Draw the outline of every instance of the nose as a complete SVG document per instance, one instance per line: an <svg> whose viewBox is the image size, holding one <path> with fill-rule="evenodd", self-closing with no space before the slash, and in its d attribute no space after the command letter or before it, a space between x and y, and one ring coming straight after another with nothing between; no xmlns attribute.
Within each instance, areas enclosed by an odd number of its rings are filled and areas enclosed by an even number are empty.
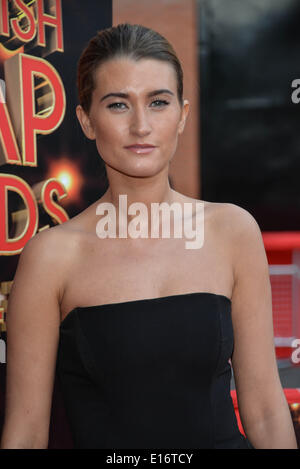
<svg viewBox="0 0 300 469"><path fill-rule="evenodd" d="M133 110L132 116L130 124L130 131L131 133L142 137L147 135L151 133L152 128L149 119L149 115L148 117L147 112L148 111L143 108L139 108Z"/></svg>

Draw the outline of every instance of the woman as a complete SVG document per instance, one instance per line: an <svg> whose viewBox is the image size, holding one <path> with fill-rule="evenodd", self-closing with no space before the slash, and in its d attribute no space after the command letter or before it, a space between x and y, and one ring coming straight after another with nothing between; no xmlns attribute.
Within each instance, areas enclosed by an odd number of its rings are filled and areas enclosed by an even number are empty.
<svg viewBox="0 0 300 469"><path fill-rule="evenodd" d="M8 339L6 420L2 437L2 448L47 448L53 384L56 368L59 376L76 448L297 448L291 418L278 375L273 343L271 293L267 261L259 227L253 217L245 210L233 204L198 201L176 192L169 186L168 169L187 118L189 103L182 97L182 72L180 64L170 44L159 34L142 26L124 24L99 32L82 53L78 68L79 104L75 110L86 138L94 140L105 164L109 186L104 196L70 221L37 234L25 247L20 258L9 302L7 326ZM179 208L190 206L190 221L196 222L199 205L205 208L204 241L198 249L186 249L186 236L151 237L151 211L154 203L176 206L174 221L186 222ZM119 206L120 196L126 196L127 206L137 202L147 208L139 220L147 237L114 236L114 227L118 234L134 220L134 212L126 212ZM247 439L239 433L230 396L231 362L233 368L240 412ZM103 221L110 207L114 207L116 217L106 218L110 236L104 237L105 227L99 228L99 220ZM166 221L161 213L159 219L160 227Z"/></svg>

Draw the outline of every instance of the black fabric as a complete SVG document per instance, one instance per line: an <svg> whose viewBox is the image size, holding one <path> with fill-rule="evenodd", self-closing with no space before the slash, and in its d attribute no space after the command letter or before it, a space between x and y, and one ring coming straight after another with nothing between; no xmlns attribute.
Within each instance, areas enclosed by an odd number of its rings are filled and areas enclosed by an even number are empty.
<svg viewBox="0 0 300 469"><path fill-rule="evenodd" d="M57 372L73 436L75 448L130 448L159 449L182 448L252 448L251 444L239 431L230 392L231 367L228 361L233 352L233 330L231 318L231 301L226 296L204 292L199 292L95 306L74 308L61 323L57 362Z"/></svg>

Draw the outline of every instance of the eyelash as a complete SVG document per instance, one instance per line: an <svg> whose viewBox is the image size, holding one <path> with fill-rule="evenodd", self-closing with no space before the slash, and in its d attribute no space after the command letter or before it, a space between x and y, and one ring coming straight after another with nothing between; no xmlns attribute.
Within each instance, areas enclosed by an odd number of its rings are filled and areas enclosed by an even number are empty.
<svg viewBox="0 0 300 469"><path fill-rule="evenodd" d="M117 106L120 105L125 105L125 103L119 102L115 102L117 103L113 103L107 106L109 108L115 109L119 109L121 108ZM158 106L154 106L157 107L163 107L160 105L169 105L169 102L165 100L162 100L158 99L151 102L151 104L158 102L161 104Z"/></svg>

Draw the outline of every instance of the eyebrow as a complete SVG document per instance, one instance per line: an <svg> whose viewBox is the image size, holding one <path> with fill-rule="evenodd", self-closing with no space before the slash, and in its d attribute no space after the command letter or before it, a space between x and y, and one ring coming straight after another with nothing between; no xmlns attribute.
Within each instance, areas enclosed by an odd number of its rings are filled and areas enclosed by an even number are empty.
<svg viewBox="0 0 300 469"><path fill-rule="evenodd" d="M101 102L107 98L110 97L116 97L125 98L125 99L129 98L129 94L128 93L124 93L118 92L116 93L109 93L104 96L100 99L100 103ZM168 89L160 89L149 92L147 95L147 97L151 97L155 95L166 93L171 95L174 96L174 93Z"/></svg>

